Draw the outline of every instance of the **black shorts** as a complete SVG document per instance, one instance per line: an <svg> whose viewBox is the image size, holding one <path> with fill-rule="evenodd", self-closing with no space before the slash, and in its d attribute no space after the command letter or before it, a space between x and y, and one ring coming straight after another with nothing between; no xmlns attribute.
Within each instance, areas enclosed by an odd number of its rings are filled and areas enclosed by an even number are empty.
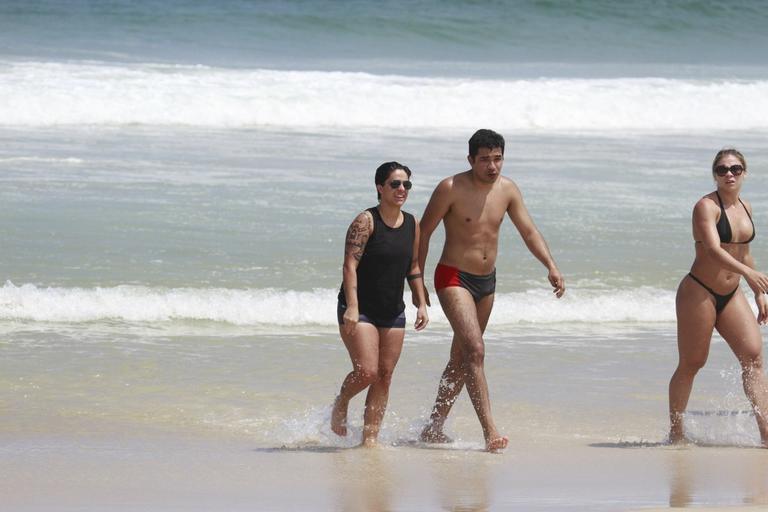
<svg viewBox="0 0 768 512"><path fill-rule="evenodd" d="M477 275L462 271L457 268L440 263L436 266L434 280L435 291L438 291L444 288L453 286L457 287L461 287L469 291L475 302L477 302L487 296L495 293L496 283L496 270L494 269L492 273L485 275Z"/></svg>
<svg viewBox="0 0 768 512"><path fill-rule="evenodd" d="M371 324L378 328L405 328L406 319L404 310L400 314L393 318L385 319L375 318L360 312L359 317L359 322ZM337 304L337 319L339 325L344 325L343 316L346 310L346 306L339 301Z"/></svg>

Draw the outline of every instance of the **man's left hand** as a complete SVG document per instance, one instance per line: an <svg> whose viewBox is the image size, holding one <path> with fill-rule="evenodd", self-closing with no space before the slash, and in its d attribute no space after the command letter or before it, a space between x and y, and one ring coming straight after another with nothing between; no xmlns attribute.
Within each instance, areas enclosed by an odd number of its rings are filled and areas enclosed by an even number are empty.
<svg viewBox="0 0 768 512"><path fill-rule="evenodd" d="M548 277L549 282L553 286L556 297L560 298L564 295L565 291L565 285L563 277L557 268L555 268L549 272Z"/></svg>

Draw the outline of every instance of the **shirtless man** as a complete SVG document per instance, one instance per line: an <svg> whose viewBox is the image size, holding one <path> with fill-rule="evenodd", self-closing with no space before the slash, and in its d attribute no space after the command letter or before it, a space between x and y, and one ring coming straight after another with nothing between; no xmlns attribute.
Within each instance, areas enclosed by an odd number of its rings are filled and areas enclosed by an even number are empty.
<svg viewBox="0 0 768 512"><path fill-rule="evenodd" d="M529 250L548 269L548 278L558 299L565 293L564 280L553 259L546 243L530 217L518 188L513 181L501 175L504 157L504 138L491 130L481 129L470 138L468 159L471 169L442 180L435 189L420 221L419 266L424 270L431 236L442 219L446 234L442 255L435 271L434 283L441 306L454 332L449 361L442 375L436 400L428 423L421 434L422 441L438 443L451 442L442 429L452 406L465 384L483 430L487 451L495 452L507 448L508 438L500 434L492 418L488 388L484 370L484 332L493 306L496 280L495 274L499 229L506 213L511 219Z"/></svg>

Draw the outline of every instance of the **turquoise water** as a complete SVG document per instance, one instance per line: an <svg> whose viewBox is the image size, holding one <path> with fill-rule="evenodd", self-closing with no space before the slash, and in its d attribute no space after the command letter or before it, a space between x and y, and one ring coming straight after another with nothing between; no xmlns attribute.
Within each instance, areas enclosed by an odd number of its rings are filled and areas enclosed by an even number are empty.
<svg viewBox="0 0 768 512"><path fill-rule="evenodd" d="M298 69L392 70L421 75L425 64L435 72L475 73L477 62L486 73L507 75L518 64L536 64L580 75L579 66L599 64L622 73L636 65L667 65L669 73L684 73L678 66L721 65L764 66L768 37L764 29L768 17L760 0L720 1L705 0L682 2L663 0L636 2L588 1L556 2L543 0L478 2L470 0L388 0L383 2L322 0L201 2L152 0L95 2L83 0L63 3L52 1L6 1L0 7L0 45L6 55L21 59L153 62Z"/></svg>

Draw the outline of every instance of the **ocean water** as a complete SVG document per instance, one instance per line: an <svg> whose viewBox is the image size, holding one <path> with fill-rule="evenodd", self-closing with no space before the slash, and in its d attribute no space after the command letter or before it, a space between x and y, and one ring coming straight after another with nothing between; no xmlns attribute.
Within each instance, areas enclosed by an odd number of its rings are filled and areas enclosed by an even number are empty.
<svg viewBox="0 0 768 512"><path fill-rule="evenodd" d="M490 385L500 425L524 439L662 441L666 430L666 383L676 363L674 292L693 259L690 217L693 203L713 188L709 167L715 151L732 144L745 152L750 168L743 195L752 203L758 236L751 246L759 267L768 259L763 231L768 223L768 78L766 13L760 2L436 2L163 2L4 2L0 3L0 410L3 435L14 438L39 433L125 432L137 428L247 437L259 446L345 445L327 432L328 406L349 364L335 327L335 297L340 283L344 234L355 214L375 203L373 172L381 162L394 159L411 167L415 184L405 209L420 216L434 186L446 176L466 169L466 140L479 127L495 128L508 138L504 173L519 183L529 209L566 278L568 293L560 302L551 296L543 268L527 251L509 221L502 226L496 304L488 334ZM391 444L414 439L430 405L448 351L449 327L437 305L426 333L408 332L383 436ZM724 343L715 335L710 365L697 382L688 426L705 444L754 445L758 437L740 390L737 368ZM475 447L481 435L465 399L451 424L462 446ZM440 231L434 238L426 275L431 276L443 239Z"/></svg>

